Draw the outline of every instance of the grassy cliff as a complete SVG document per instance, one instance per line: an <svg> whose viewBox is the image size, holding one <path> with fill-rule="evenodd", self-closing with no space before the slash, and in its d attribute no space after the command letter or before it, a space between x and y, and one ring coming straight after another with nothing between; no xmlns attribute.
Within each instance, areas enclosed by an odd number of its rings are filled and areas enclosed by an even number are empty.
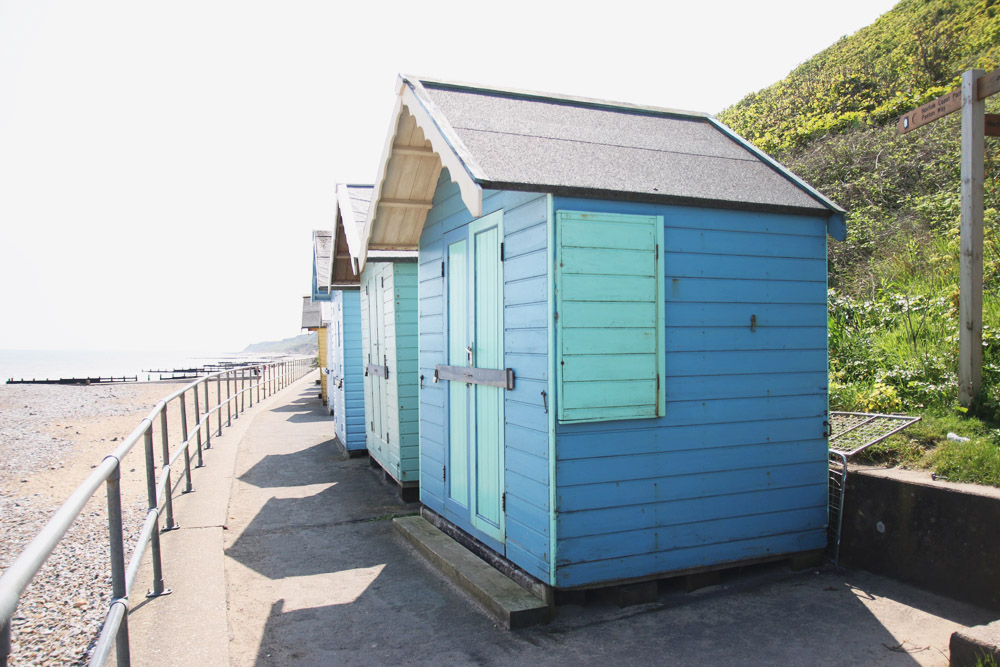
<svg viewBox="0 0 1000 667"><path fill-rule="evenodd" d="M894 126L903 113L958 86L963 70L974 67L990 71L1000 66L1000 3L996 0L904 0L871 25L827 48L768 88L750 95L720 114L721 119L848 210L848 242L829 244L831 409L920 413L926 418L919 429L874 453L876 457L931 466L952 477L1000 483L1000 464L1000 431L995 430L1000 404L1000 176L995 139L987 139L984 272L984 390L970 415L957 407L957 367L960 156L959 114L953 115L900 137ZM973 438L960 448L944 439L949 430ZM987 101L987 112L1000 113L1000 95ZM956 465L954 458L976 459L971 471L969 461Z"/></svg>
<svg viewBox="0 0 1000 667"><path fill-rule="evenodd" d="M260 342L248 345L242 352L246 353L267 353L309 355L318 355L318 348L317 335L314 331L278 341Z"/></svg>

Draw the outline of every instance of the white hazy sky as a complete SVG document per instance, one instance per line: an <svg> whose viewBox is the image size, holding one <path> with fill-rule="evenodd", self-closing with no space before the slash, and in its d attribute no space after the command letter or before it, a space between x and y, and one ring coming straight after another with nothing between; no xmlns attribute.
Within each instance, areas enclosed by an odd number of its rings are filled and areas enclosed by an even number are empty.
<svg viewBox="0 0 1000 667"><path fill-rule="evenodd" d="M311 230L332 225L336 182L369 183L373 179L389 124L398 72L715 113L781 78L811 55L871 22L894 5L893 0L776 0L696 2L471 2L356 2L217 0L0 0L0 348L236 350L251 342L284 338L299 333L301 302L311 279Z"/></svg>

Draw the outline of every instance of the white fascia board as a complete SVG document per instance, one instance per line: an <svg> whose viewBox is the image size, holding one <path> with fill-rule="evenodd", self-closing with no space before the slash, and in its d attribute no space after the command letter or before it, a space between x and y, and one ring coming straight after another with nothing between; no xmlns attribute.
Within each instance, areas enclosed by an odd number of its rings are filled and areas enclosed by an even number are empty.
<svg viewBox="0 0 1000 667"><path fill-rule="evenodd" d="M386 177L401 113L404 106L414 118L454 182L458 185L463 202L473 216L479 218L482 214L482 188L476 180L482 178L482 171L455 132L426 95L418 93L419 83L401 75L397 82L397 98L376 178L370 206L361 233L358 271L362 270L365 264L374 221L378 208L382 186Z"/></svg>
<svg viewBox="0 0 1000 667"><path fill-rule="evenodd" d="M362 227L364 221L359 222L354 217L354 212L349 192L349 187L345 184L337 184L338 222L343 226L348 245L348 249L352 259L352 268L361 263L361 258L365 253L365 245L362 240Z"/></svg>
<svg viewBox="0 0 1000 667"><path fill-rule="evenodd" d="M392 148L398 127L399 119L402 107L402 97L398 94L402 81L401 77L397 82L397 94L388 132L383 148L374 184L371 202L364 222L361 228L359 251L357 262L357 270L359 274L365 265L368 245L370 240L373 222L377 211L377 203L381 196L381 191L387 172L389 161L392 155Z"/></svg>

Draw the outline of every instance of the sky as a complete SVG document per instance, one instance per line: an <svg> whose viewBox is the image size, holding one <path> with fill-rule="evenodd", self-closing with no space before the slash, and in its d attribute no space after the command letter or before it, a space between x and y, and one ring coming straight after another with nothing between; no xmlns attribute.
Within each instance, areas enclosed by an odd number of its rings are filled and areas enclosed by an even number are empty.
<svg viewBox="0 0 1000 667"><path fill-rule="evenodd" d="M214 0L0 0L0 349L54 349L236 351L253 342L282 339L300 333L301 297L310 291L312 230L332 227L337 182L372 183L386 141L398 73L715 113L787 75L794 67L840 38L869 24L895 4L890 0L776 0L696 2L521 2L369 2Z"/></svg>

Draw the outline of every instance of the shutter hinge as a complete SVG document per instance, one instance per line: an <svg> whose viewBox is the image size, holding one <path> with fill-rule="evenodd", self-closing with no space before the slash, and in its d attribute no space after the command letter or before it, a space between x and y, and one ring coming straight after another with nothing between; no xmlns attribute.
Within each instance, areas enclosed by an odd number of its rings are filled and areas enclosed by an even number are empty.
<svg viewBox="0 0 1000 667"><path fill-rule="evenodd" d="M654 259L658 260L658 256L659 248L658 244L656 244L655 247Z"/></svg>
<svg viewBox="0 0 1000 667"><path fill-rule="evenodd" d="M445 482L446 480L446 466L442 466L442 482Z"/></svg>
<svg viewBox="0 0 1000 667"><path fill-rule="evenodd" d="M657 373L656 380L656 391L659 392L660 390L660 375L661 374Z"/></svg>
<svg viewBox="0 0 1000 667"><path fill-rule="evenodd" d="M374 434L374 425L372 420L370 423L370 429Z"/></svg>
<svg viewBox="0 0 1000 667"><path fill-rule="evenodd" d="M502 241L500 244L500 261L503 262L504 260L504 244Z"/></svg>
<svg viewBox="0 0 1000 667"><path fill-rule="evenodd" d="M386 431L385 438L386 443L389 444L390 440L389 439L389 433L390 432Z"/></svg>
<svg viewBox="0 0 1000 667"><path fill-rule="evenodd" d="M445 263L443 260L441 263L441 277L444 278L445 276Z"/></svg>
<svg viewBox="0 0 1000 667"><path fill-rule="evenodd" d="M382 276L380 280L381 280L381 287L384 288L384 276Z"/></svg>
<svg viewBox="0 0 1000 667"><path fill-rule="evenodd" d="M506 512L506 492L503 492L501 496L501 508L502 512Z"/></svg>

